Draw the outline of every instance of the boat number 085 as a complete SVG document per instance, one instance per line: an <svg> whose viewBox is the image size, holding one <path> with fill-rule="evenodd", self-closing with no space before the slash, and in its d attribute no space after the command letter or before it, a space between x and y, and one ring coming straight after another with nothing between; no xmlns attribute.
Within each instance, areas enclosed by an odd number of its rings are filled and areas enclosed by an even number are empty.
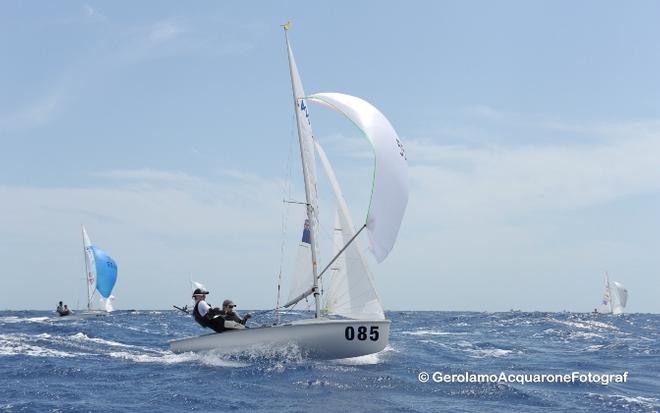
<svg viewBox="0 0 660 413"><path fill-rule="evenodd" d="M357 335L354 327L348 326L345 330L345 338L350 341L353 340L357 337L358 340L364 341L368 338L372 341L377 341L379 338L378 326L371 326L368 332L366 326L361 326L357 327Z"/></svg>

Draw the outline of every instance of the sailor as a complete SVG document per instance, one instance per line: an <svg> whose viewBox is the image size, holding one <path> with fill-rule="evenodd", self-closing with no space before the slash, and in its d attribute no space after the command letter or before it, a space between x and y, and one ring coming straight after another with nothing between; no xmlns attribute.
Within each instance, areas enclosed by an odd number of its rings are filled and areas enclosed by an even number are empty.
<svg viewBox="0 0 660 413"><path fill-rule="evenodd" d="M70 310L69 310L67 305L63 305L63 303L61 300L59 303L56 310L57 312L60 316L65 316L70 314Z"/></svg>
<svg viewBox="0 0 660 413"><path fill-rule="evenodd" d="M250 314L246 314L245 318L241 318L234 310L236 306L231 299L226 299L223 303L223 308L221 314L224 316L225 320L232 321L240 324L245 325L247 321L251 316Z"/></svg>
<svg viewBox="0 0 660 413"><path fill-rule="evenodd" d="M195 305L193 311L193 318L203 327L210 328L219 333L225 331L225 321L221 314L221 310L217 308L212 308L206 301L206 296L209 292L200 288L194 290L192 297L195 301Z"/></svg>

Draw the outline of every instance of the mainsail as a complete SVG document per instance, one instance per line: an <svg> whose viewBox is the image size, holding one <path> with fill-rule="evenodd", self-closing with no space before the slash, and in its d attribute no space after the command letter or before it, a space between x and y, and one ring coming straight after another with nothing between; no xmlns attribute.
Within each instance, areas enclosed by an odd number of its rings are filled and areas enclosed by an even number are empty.
<svg viewBox="0 0 660 413"><path fill-rule="evenodd" d="M92 249L92 245L88 235L84 226L82 226L82 231L84 250L85 266L87 289L87 308L90 310L92 301L96 288L96 267L94 255Z"/></svg>
<svg viewBox="0 0 660 413"><path fill-rule="evenodd" d="M92 244L83 225L83 238L85 254L86 274L88 289L88 309L91 308L91 304L95 291L99 292L101 301L108 312L113 311L112 304L112 299L114 298L111 294L117 279L117 265L113 258L99 248Z"/></svg>
<svg viewBox="0 0 660 413"><path fill-rule="evenodd" d="M312 285L312 269L311 238L311 232L308 218L305 220L301 239L298 245L295 265L291 280L289 291L288 300L292 300L309 290Z"/></svg>
<svg viewBox="0 0 660 413"><path fill-rule="evenodd" d="M318 317L320 310L320 303L318 291L317 266L318 247L317 242L318 212L318 200L316 172L314 153L314 139L309 116L309 110L304 99L305 95L294 57L287 36L286 41L295 113L296 117L305 187L307 210L307 219L306 224L309 228L309 257L311 264L311 271L302 271L308 274L307 288L300 286L301 282L298 277L294 277L291 296L296 294L292 291L303 289L308 291L300 291L299 297L307 296L309 290L315 297L316 316ZM306 255L299 251L299 255ZM294 297L293 301L299 299Z"/></svg>

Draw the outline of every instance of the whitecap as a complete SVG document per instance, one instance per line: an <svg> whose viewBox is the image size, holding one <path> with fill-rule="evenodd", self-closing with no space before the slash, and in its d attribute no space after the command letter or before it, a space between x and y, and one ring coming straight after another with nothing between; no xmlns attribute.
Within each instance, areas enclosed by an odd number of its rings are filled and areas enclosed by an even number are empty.
<svg viewBox="0 0 660 413"><path fill-rule="evenodd" d="M140 347L126 344L109 340L105 340L100 338L92 338L81 332L77 333L67 337L70 340L76 342L91 342L104 345L116 347L135 348L142 348Z"/></svg>
<svg viewBox="0 0 660 413"><path fill-rule="evenodd" d="M509 350L494 348L496 349L469 349L465 351L471 353L471 357L478 358L487 358L491 357L495 358L504 357L510 354L515 353L520 354L520 351L514 352L513 350Z"/></svg>
<svg viewBox="0 0 660 413"><path fill-rule="evenodd" d="M48 348L32 344L30 342L51 337L47 334L43 334L36 336L31 336L24 334L5 334L0 336L0 356L5 356L22 355L36 357L57 357L59 358L74 357L82 355L87 355L86 353L66 352Z"/></svg>
<svg viewBox="0 0 660 413"><path fill-rule="evenodd" d="M107 353L110 357L122 359L139 363L173 364L194 362L198 361L205 365L213 367L226 367L230 368L245 367L249 364L223 359L216 355L210 354L182 353L178 354L167 351L151 354L126 352L125 351Z"/></svg>
<svg viewBox="0 0 660 413"><path fill-rule="evenodd" d="M660 407L660 402L657 398L637 396L635 397L614 394L612 395L605 395L592 393L588 393L589 397L595 398L607 403L608 407L612 407L628 409L640 408L647 409L654 411Z"/></svg>
<svg viewBox="0 0 660 413"><path fill-rule="evenodd" d="M590 330L599 329L607 329L618 330L616 327L605 323L591 320L587 320L582 322L574 321L568 321L553 319L548 320L550 321L571 327Z"/></svg>
<svg viewBox="0 0 660 413"><path fill-rule="evenodd" d="M601 350L604 346L605 345L592 345L583 349L583 351L588 352L593 352Z"/></svg>
<svg viewBox="0 0 660 413"><path fill-rule="evenodd" d="M49 317L28 317L8 316L0 317L0 323L9 324L13 324L29 322L36 323L42 323L49 320Z"/></svg>
<svg viewBox="0 0 660 413"><path fill-rule="evenodd" d="M343 365L355 366L356 365L373 365L382 363L386 358L388 353L396 351L389 344L381 352L355 357L334 360L335 363Z"/></svg>
<svg viewBox="0 0 660 413"><path fill-rule="evenodd" d="M600 335L595 333L587 332L571 332L570 335L571 338L580 338L587 339L598 338L602 338L604 337Z"/></svg>
<svg viewBox="0 0 660 413"><path fill-rule="evenodd" d="M466 333L452 332L447 332L436 330L417 330L413 331L405 331L400 333L405 335L420 336L431 336L452 335L463 335Z"/></svg>

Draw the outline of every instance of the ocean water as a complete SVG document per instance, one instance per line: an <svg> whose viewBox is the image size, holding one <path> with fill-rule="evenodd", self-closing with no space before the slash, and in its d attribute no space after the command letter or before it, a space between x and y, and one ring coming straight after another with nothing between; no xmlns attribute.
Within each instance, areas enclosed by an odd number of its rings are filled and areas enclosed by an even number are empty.
<svg viewBox="0 0 660 413"><path fill-rule="evenodd" d="M0 411L14 412L77 411L107 412L258 411L381 411L404 412L463 411L632 411L647 412L660 410L660 315L634 314L614 316L568 313L389 312L392 325L389 346L381 353L353 359L322 361L306 359L294 346L228 355L213 354L174 354L168 350L168 340L203 333L190 317L173 311L117 311L110 316L87 320L53 321L53 313L40 311L14 312L0 312ZM517 374L628 374L626 383L562 382L522 383L513 381L481 383L458 381L465 372L484 375ZM453 383L433 381L433 372L451 375L458 375ZM254 324L272 322L271 315L257 317ZM425 384L418 379L424 371L432 378Z"/></svg>

